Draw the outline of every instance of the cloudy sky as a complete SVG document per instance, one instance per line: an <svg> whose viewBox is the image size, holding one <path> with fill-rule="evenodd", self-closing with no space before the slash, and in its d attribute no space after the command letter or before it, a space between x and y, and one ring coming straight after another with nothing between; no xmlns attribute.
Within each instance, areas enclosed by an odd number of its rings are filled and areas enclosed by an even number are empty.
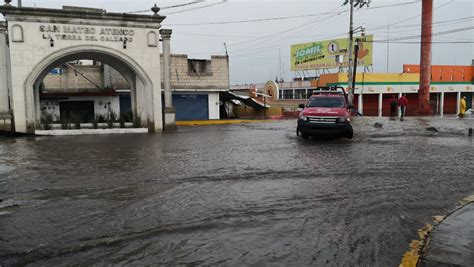
<svg viewBox="0 0 474 267"><path fill-rule="evenodd" d="M225 54L224 43L227 44L230 60L231 84L250 83L262 83L277 76L283 76L286 81L291 80L295 75L289 68L291 44L347 37L349 19L348 6L341 6L344 0L205 0L200 3L176 8L163 8L159 13L168 16L163 26L173 29L172 46L172 53L183 53L195 58L210 58L210 54ZM388 46L385 40L419 35L421 27L421 0L372 0L372 6L355 11L355 26L366 24L367 34L374 34L374 39L381 41L374 44L374 72L401 72L403 64L418 64L420 51L419 39L392 40ZM474 57L474 0L434 0L435 6L433 32L441 33L433 38L433 64L447 64L470 65ZM76 5L102 8L110 12L130 12L148 10L156 2L161 8L192 2L192 0L169 1L137 0L23 0L23 6L30 6L59 8L63 5Z"/></svg>

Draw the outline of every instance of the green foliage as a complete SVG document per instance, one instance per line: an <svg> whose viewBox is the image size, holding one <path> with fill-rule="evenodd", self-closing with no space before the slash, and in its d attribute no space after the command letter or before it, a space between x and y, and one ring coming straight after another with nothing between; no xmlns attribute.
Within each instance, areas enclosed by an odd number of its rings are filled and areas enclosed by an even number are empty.
<svg viewBox="0 0 474 267"><path fill-rule="evenodd" d="M98 129L98 125L99 121L100 120L99 115L95 115L92 120L92 125L93 129Z"/></svg>
<svg viewBox="0 0 474 267"><path fill-rule="evenodd" d="M51 130L52 128L52 124L54 120L53 115L46 113L42 113L41 115L40 122L44 130Z"/></svg>
<svg viewBox="0 0 474 267"><path fill-rule="evenodd" d="M69 118L64 116L64 118L61 118L61 127L63 130L72 129L71 122Z"/></svg>
<svg viewBox="0 0 474 267"><path fill-rule="evenodd" d="M112 112L109 112L107 120L107 124L109 128L114 128L114 123L115 123L117 119L117 115L114 111L110 111Z"/></svg>
<svg viewBox="0 0 474 267"><path fill-rule="evenodd" d="M127 119L127 114L125 113L121 113L119 119L120 124L120 128L125 128L125 123Z"/></svg>
<svg viewBox="0 0 474 267"><path fill-rule="evenodd" d="M83 119L83 116L80 114L71 114L71 121L73 122L75 129L81 129L81 123Z"/></svg>
<svg viewBox="0 0 474 267"><path fill-rule="evenodd" d="M133 127L136 128L141 128L143 127L142 123L141 116L137 114L137 116L136 114L133 118Z"/></svg>
<svg viewBox="0 0 474 267"><path fill-rule="evenodd" d="M98 124L99 123L105 123L106 121L105 117L104 116L100 114L101 115L96 116Z"/></svg>

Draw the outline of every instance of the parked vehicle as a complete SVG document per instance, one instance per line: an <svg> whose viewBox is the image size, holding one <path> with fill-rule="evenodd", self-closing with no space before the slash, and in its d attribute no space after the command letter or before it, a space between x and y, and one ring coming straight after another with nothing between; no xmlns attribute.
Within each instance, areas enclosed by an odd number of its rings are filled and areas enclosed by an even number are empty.
<svg viewBox="0 0 474 267"><path fill-rule="evenodd" d="M352 139L353 137L353 129L351 123L351 113L352 107L349 106L347 95L342 87L326 87L324 88L318 88L308 100L306 104L301 104L300 107L304 109L300 114L298 120L297 135L306 139L312 136L325 136L342 137Z"/></svg>

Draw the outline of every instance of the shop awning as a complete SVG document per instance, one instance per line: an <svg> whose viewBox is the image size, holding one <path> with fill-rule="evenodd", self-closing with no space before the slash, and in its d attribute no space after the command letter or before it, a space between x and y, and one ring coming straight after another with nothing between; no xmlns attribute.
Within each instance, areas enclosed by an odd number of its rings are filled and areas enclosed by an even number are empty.
<svg viewBox="0 0 474 267"><path fill-rule="evenodd" d="M245 104L256 109L260 109L269 108L270 106L250 97L251 96L246 96L233 93L229 91L225 92L224 91L224 96L229 99L232 100L238 100Z"/></svg>

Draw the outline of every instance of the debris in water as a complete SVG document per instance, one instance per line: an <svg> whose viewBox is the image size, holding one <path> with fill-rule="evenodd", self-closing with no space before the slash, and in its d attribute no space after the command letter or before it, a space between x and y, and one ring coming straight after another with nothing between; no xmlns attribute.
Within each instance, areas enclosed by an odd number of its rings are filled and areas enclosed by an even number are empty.
<svg viewBox="0 0 474 267"><path fill-rule="evenodd" d="M383 126L383 124L377 122L377 124L376 122L373 126L376 128L382 128Z"/></svg>
<svg viewBox="0 0 474 267"><path fill-rule="evenodd" d="M426 130L432 132L440 132L434 127L427 127Z"/></svg>
<svg viewBox="0 0 474 267"><path fill-rule="evenodd" d="M468 136L472 136L473 132L473 131L472 127L468 129Z"/></svg>

